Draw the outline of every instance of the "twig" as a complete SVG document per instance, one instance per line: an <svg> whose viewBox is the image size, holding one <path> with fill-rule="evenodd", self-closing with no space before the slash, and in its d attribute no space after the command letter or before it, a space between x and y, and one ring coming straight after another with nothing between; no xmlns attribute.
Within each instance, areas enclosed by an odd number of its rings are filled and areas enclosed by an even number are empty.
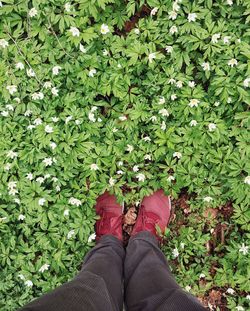
<svg viewBox="0 0 250 311"><path fill-rule="evenodd" d="M27 60L24 54L21 49L18 45L16 41L7 30L7 33L12 41L13 41L19 53L24 59L25 63L27 64L30 69L34 71L32 67L28 61ZM42 82L38 79L36 74L35 73L35 78L40 85L42 86Z"/></svg>
<svg viewBox="0 0 250 311"><path fill-rule="evenodd" d="M52 26L49 20L48 21L49 25L49 29L50 29L57 40L60 46L66 55L73 59L76 59L68 53L62 45L59 39Z"/></svg>

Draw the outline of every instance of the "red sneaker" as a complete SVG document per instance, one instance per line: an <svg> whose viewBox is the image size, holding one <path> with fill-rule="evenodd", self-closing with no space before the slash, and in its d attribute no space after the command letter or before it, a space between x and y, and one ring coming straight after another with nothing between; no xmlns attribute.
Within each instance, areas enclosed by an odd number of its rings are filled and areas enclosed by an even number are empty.
<svg viewBox="0 0 250 311"><path fill-rule="evenodd" d="M98 241L102 235L112 235L116 237L120 240L123 241L122 228L122 224L123 206L117 203L115 195L111 195L107 190L103 194L98 197L95 207L97 215L100 215L100 219L96 221L95 229L96 233L96 240Z"/></svg>
<svg viewBox="0 0 250 311"><path fill-rule="evenodd" d="M161 189L153 193L153 194L143 198L141 204L136 222L131 235L132 236L141 231L148 231L152 233L158 240L162 240L161 239L156 230L156 225L158 225L163 235L168 224L170 219L171 204L170 197L165 195L163 190Z"/></svg>

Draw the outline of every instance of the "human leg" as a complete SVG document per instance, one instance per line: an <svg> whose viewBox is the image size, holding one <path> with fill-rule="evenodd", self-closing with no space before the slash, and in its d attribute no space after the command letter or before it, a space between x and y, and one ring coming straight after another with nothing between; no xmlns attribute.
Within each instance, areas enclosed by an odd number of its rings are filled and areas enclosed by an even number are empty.
<svg viewBox="0 0 250 311"><path fill-rule="evenodd" d="M182 290L175 280L171 272L165 257L159 247L160 238L157 233L155 225L157 224L159 229L163 234L169 222L170 217L171 205L170 198L164 194L163 190L158 190L153 194L143 199L135 225L126 252L126 256L124 264L125 292L125 304L128 311L135 311L144 310L142 311L184 310L188 311L195 310L206 310L196 298Z"/></svg>
<svg viewBox="0 0 250 311"><path fill-rule="evenodd" d="M30 310L39 311L53 311L57 310L64 311L76 311L80 310L97 311L97 310L118 311L122 309L123 299L123 264L125 253L122 242L122 211L123 207L118 204L115 197L106 192L98 198L95 208L100 218L96 223L96 236L97 244L86 256L83 263L82 268L78 275L71 281L65 284L24 306L20 311L26 311Z"/></svg>

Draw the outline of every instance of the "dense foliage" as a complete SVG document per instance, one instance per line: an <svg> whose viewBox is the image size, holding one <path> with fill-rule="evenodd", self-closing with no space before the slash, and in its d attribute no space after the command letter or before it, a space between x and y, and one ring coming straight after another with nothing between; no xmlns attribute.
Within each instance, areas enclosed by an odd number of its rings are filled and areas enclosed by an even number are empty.
<svg viewBox="0 0 250 311"><path fill-rule="evenodd" d="M247 310L249 306L249 221L250 153L249 144L250 64L249 25L250 2L246 0L175 0L122 1L118 0L80 0L67 3L63 0L6 0L0 2L0 228L0 309L4 311L17 309L32 299L72 278L80 266L83 256L94 245L93 236L95 219L94 204L98 195L107 189L128 205L137 202L158 188L163 188L175 203L175 217L166 233L169 243L163 248L179 283L214 310Z"/></svg>

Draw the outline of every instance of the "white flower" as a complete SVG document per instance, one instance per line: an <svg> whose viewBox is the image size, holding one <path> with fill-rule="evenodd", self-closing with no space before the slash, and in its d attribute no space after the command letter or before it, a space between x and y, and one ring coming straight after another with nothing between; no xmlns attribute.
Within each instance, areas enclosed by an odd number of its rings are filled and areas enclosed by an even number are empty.
<svg viewBox="0 0 250 311"><path fill-rule="evenodd" d="M61 188L60 187L58 184L56 187L56 191L59 192Z"/></svg>
<svg viewBox="0 0 250 311"><path fill-rule="evenodd" d="M240 253L241 251L243 255L246 255L248 252L249 247L244 245L246 244L244 243L242 243L242 245L239 250Z"/></svg>
<svg viewBox="0 0 250 311"><path fill-rule="evenodd" d="M42 206L45 204L46 200L44 198L40 198L38 201L38 203L41 207Z"/></svg>
<svg viewBox="0 0 250 311"><path fill-rule="evenodd" d="M25 280L25 278L23 274L19 274L18 276L21 280Z"/></svg>
<svg viewBox="0 0 250 311"><path fill-rule="evenodd" d="M195 120L191 120L190 125L191 126L196 126L197 125L197 121Z"/></svg>
<svg viewBox="0 0 250 311"><path fill-rule="evenodd" d="M66 117L65 121L66 125L70 120L72 120L73 117L71 115L67 117Z"/></svg>
<svg viewBox="0 0 250 311"><path fill-rule="evenodd" d="M36 126L34 125L29 124L31 125L27 126L27 129L30 130L34 129Z"/></svg>
<svg viewBox="0 0 250 311"><path fill-rule="evenodd" d="M171 175L169 175L169 178L168 176L167 181L171 182L171 181L175 180L175 177Z"/></svg>
<svg viewBox="0 0 250 311"><path fill-rule="evenodd" d="M21 100L19 100L21 99L17 97L13 99L19 104Z"/></svg>
<svg viewBox="0 0 250 311"><path fill-rule="evenodd" d="M81 52L84 53L88 52L87 51L85 47L80 43L79 47Z"/></svg>
<svg viewBox="0 0 250 311"><path fill-rule="evenodd" d="M2 111L1 114L3 117L7 117L9 114L9 112L7 111Z"/></svg>
<svg viewBox="0 0 250 311"><path fill-rule="evenodd" d="M234 308L238 310L236 311L244 311L245 309L241 306L237 306Z"/></svg>
<svg viewBox="0 0 250 311"><path fill-rule="evenodd" d="M53 127L49 125L46 125L45 128L45 132L48 133L52 133L53 131Z"/></svg>
<svg viewBox="0 0 250 311"><path fill-rule="evenodd" d="M177 157L179 160L182 156L182 153L178 152L174 152L173 157Z"/></svg>
<svg viewBox="0 0 250 311"><path fill-rule="evenodd" d="M180 7L178 4L178 1L174 1L173 4L172 8L173 8L174 11L179 11ZM181 2L180 0L179 2Z"/></svg>
<svg viewBox="0 0 250 311"><path fill-rule="evenodd" d="M248 300L250 300L250 295L247 295L245 298Z"/></svg>
<svg viewBox="0 0 250 311"><path fill-rule="evenodd" d="M18 220L24 220L25 218L26 217L22 214L21 213L18 217Z"/></svg>
<svg viewBox="0 0 250 311"><path fill-rule="evenodd" d="M176 94L172 94L171 96L171 100L174 101L177 97L177 95Z"/></svg>
<svg viewBox="0 0 250 311"><path fill-rule="evenodd" d="M43 177L40 177L36 178L36 181L40 183L41 185L44 181L44 178Z"/></svg>
<svg viewBox="0 0 250 311"><path fill-rule="evenodd" d="M64 6L66 12L70 12L71 8L71 4L70 3L66 3Z"/></svg>
<svg viewBox="0 0 250 311"><path fill-rule="evenodd" d="M59 70L60 70L63 68L59 66L54 66L52 69L53 76L54 75L58 75L59 74Z"/></svg>
<svg viewBox="0 0 250 311"><path fill-rule="evenodd" d="M221 35L220 33L217 33L213 34L211 39L212 43L217 43L218 42L218 38L219 40Z"/></svg>
<svg viewBox="0 0 250 311"><path fill-rule="evenodd" d="M209 71L210 69L210 64L207 62L203 62L202 65L201 65L204 71Z"/></svg>
<svg viewBox="0 0 250 311"><path fill-rule="evenodd" d="M166 125L165 121L162 121L161 128L162 130L166 130Z"/></svg>
<svg viewBox="0 0 250 311"><path fill-rule="evenodd" d="M31 97L33 100L37 100L42 99L44 98L44 94L41 92L36 92L32 94Z"/></svg>
<svg viewBox="0 0 250 311"><path fill-rule="evenodd" d="M164 97L160 97L159 100L158 104L159 103L160 104L164 104L165 102L165 98Z"/></svg>
<svg viewBox="0 0 250 311"><path fill-rule="evenodd" d="M113 177L110 177L109 181L109 185L112 186L114 186L116 181Z"/></svg>
<svg viewBox="0 0 250 311"><path fill-rule="evenodd" d="M123 121L127 120L127 118L124 114L123 116L121 116L120 115L119 120Z"/></svg>
<svg viewBox="0 0 250 311"><path fill-rule="evenodd" d="M8 188L9 190L13 190L14 191L16 189L17 183L16 181L10 181L8 184Z"/></svg>
<svg viewBox="0 0 250 311"><path fill-rule="evenodd" d="M169 19L175 20L177 17L177 12L175 11L170 11L169 14Z"/></svg>
<svg viewBox="0 0 250 311"><path fill-rule="evenodd" d="M217 107L221 104L219 103L221 102L217 101L213 104Z"/></svg>
<svg viewBox="0 0 250 311"><path fill-rule="evenodd" d="M71 197L68 202L68 203L72 205L79 206L82 204L80 200L73 197Z"/></svg>
<svg viewBox="0 0 250 311"><path fill-rule="evenodd" d="M140 173L136 175L136 178L139 180L137 181L141 181L144 182L146 177L145 176L144 174Z"/></svg>
<svg viewBox="0 0 250 311"><path fill-rule="evenodd" d="M133 168L134 173L135 172L139 171L139 169L138 165L134 165Z"/></svg>
<svg viewBox="0 0 250 311"><path fill-rule="evenodd" d="M232 59L228 61L228 65L232 67L236 66L238 63L236 59L232 58Z"/></svg>
<svg viewBox="0 0 250 311"><path fill-rule="evenodd" d="M161 109L159 112L159 114L161 114L163 116L167 116L168 118L169 114L168 110L164 108L165 109Z"/></svg>
<svg viewBox="0 0 250 311"><path fill-rule="evenodd" d="M9 105L6 105L7 110L12 111L14 110L14 107L12 105L8 104Z"/></svg>
<svg viewBox="0 0 250 311"><path fill-rule="evenodd" d="M146 154L144 157L144 160L151 160L151 155L150 154Z"/></svg>
<svg viewBox="0 0 250 311"><path fill-rule="evenodd" d="M75 36L79 37L80 36L80 32L78 28L76 27L71 26L69 32L71 32L72 36L74 36L75 38Z"/></svg>
<svg viewBox="0 0 250 311"><path fill-rule="evenodd" d="M135 34L139 35L140 34L140 30L137 28L135 28L134 31Z"/></svg>
<svg viewBox="0 0 250 311"><path fill-rule="evenodd" d="M14 198L14 202L18 204L20 204L20 199L18 198Z"/></svg>
<svg viewBox="0 0 250 311"><path fill-rule="evenodd" d="M152 116L151 118L150 116L150 120L153 122L154 122L158 119L157 118L156 116Z"/></svg>
<svg viewBox="0 0 250 311"><path fill-rule="evenodd" d="M226 292L227 293L233 295L235 292L235 290L231 288L228 288Z"/></svg>
<svg viewBox="0 0 250 311"><path fill-rule="evenodd" d="M216 124L212 123L209 123L208 126L208 128L210 132L215 130L216 128Z"/></svg>
<svg viewBox="0 0 250 311"><path fill-rule="evenodd" d="M185 288L185 289L188 293L191 289L191 288L188 284Z"/></svg>
<svg viewBox="0 0 250 311"><path fill-rule="evenodd" d="M24 68L24 64L20 62L18 62L18 64L17 62L15 66L17 70L18 69L23 70Z"/></svg>
<svg viewBox="0 0 250 311"><path fill-rule="evenodd" d="M15 152L11 150L7 153L7 157L11 158L12 159L16 158L18 156L17 152Z"/></svg>
<svg viewBox="0 0 250 311"><path fill-rule="evenodd" d="M51 166L53 163L53 161L51 157L47 158L46 158L42 161L45 165L46 166Z"/></svg>
<svg viewBox="0 0 250 311"><path fill-rule="evenodd" d="M50 142L50 147L54 150L57 146L58 145L54 142Z"/></svg>
<svg viewBox="0 0 250 311"><path fill-rule="evenodd" d="M176 80L172 78L170 79L169 79L168 83L173 84L177 83L176 82Z"/></svg>
<svg viewBox="0 0 250 311"><path fill-rule="evenodd" d="M26 72L29 77L34 77L36 75L33 69L29 68L31 69L27 69Z"/></svg>
<svg viewBox="0 0 250 311"><path fill-rule="evenodd" d="M201 273L199 277L201 280L201 278L205 278L206 277L204 273Z"/></svg>
<svg viewBox="0 0 250 311"><path fill-rule="evenodd" d="M119 161L117 165L120 166L124 165L123 164L123 161Z"/></svg>
<svg viewBox="0 0 250 311"><path fill-rule="evenodd" d="M32 287L33 286L33 282L31 280L27 280L23 283L28 287Z"/></svg>
<svg viewBox="0 0 250 311"><path fill-rule="evenodd" d="M150 13L151 16L157 15L156 14L158 10L158 8L156 7L152 9Z"/></svg>
<svg viewBox="0 0 250 311"><path fill-rule="evenodd" d="M43 272L42 273L47 270L49 269L50 265L48 264L44 264L44 266L43 264L39 270L39 272Z"/></svg>
<svg viewBox="0 0 250 311"><path fill-rule="evenodd" d="M128 144L127 145L127 149L126 149L130 154L134 149L134 147L132 145Z"/></svg>
<svg viewBox="0 0 250 311"><path fill-rule="evenodd" d="M189 87L194 88L195 86L195 81L189 81L188 84Z"/></svg>
<svg viewBox="0 0 250 311"><path fill-rule="evenodd" d="M171 46L166 46L165 49L169 55L170 54L173 52L173 47Z"/></svg>
<svg viewBox="0 0 250 311"><path fill-rule="evenodd" d="M156 57L156 53L151 53L148 55L149 63L152 63L153 59L157 58Z"/></svg>
<svg viewBox="0 0 250 311"><path fill-rule="evenodd" d="M189 13L188 16L188 21L191 22L196 20L197 16L197 14L195 13Z"/></svg>
<svg viewBox="0 0 250 311"><path fill-rule="evenodd" d="M250 175L246 177L245 176L244 183L245 183L249 185L250 185Z"/></svg>
<svg viewBox="0 0 250 311"><path fill-rule="evenodd" d="M223 40L224 44L226 44L231 43L229 41L231 37L229 36L224 36Z"/></svg>
<svg viewBox="0 0 250 311"><path fill-rule="evenodd" d="M42 119L41 118L37 118L32 122L37 126L42 124Z"/></svg>
<svg viewBox="0 0 250 311"><path fill-rule="evenodd" d="M88 243L90 243L96 239L96 235L97 234L93 233L88 237Z"/></svg>
<svg viewBox="0 0 250 311"><path fill-rule="evenodd" d="M227 103L231 103L232 102L232 98L230 97L228 97L227 102Z"/></svg>
<svg viewBox="0 0 250 311"><path fill-rule="evenodd" d="M170 30L170 34L173 34L178 32L178 29L175 25L171 27Z"/></svg>
<svg viewBox="0 0 250 311"><path fill-rule="evenodd" d="M58 96L58 94L59 90L55 87L54 86L51 90L51 92L54 96Z"/></svg>
<svg viewBox="0 0 250 311"><path fill-rule="evenodd" d="M212 197L208 196L206 197L204 197L203 200L205 202L210 202L214 199Z"/></svg>
<svg viewBox="0 0 250 311"><path fill-rule="evenodd" d="M198 107L198 104L201 102L197 99L191 99L188 105L191 107Z"/></svg>
<svg viewBox="0 0 250 311"><path fill-rule="evenodd" d="M183 84L183 82L179 80L179 81L176 82L176 87L178 88L182 88Z"/></svg>
<svg viewBox="0 0 250 311"><path fill-rule="evenodd" d="M64 211L63 215L66 216L70 215L69 214L69 209L68 209L64 210Z"/></svg>
<svg viewBox="0 0 250 311"><path fill-rule="evenodd" d="M118 170L116 173L119 175L121 175L125 173L121 170Z"/></svg>
<svg viewBox="0 0 250 311"><path fill-rule="evenodd" d="M51 120L56 123L57 122L59 121L59 118L57 117L52 117Z"/></svg>
<svg viewBox="0 0 250 311"><path fill-rule="evenodd" d="M92 69L90 70L88 75L90 76L88 77L93 77L94 75L94 73L95 75L97 71L95 70L97 69Z"/></svg>
<svg viewBox="0 0 250 311"><path fill-rule="evenodd" d="M10 85L6 86L6 88L9 92L12 96L16 91L17 93L17 86L15 85Z"/></svg>
<svg viewBox="0 0 250 311"><path fill-rule="evenodd" d="M94 163L90 165L90 169L93 170L98 170L99 168L97 164Z"/></svg>
<svg viewBox="0 0 250 311"><path fill-rule="evenodd" d="M5 48L9 45L8 41L7 41L4 39L0 39L0 47Z"/></svg>
<svg viewBox="0 0 250 311"><path fill-rule="evenodd" d="M180 245L183 250L185 246L185 243L181 242Z"/></svg>
<svg viewBox="0 0 250 311"><path fill-rule="evenodd" d="M231 6L233 5L233 0L227 0L227 4Z"/></svg>
<svg viewBox="0 0 250 311"><path fill-rule="evenodd" d="M246 78L243 82L244 87L249 87L250 80L250 76L249 78Z"/></svg>
<svg viewBox="0 0 250 311"><path fill-rule="evenodd" d="M172 252L174 258L177 258L179 256L179 252L177 248L175 248Z"/></svg>
<svg viewBox="0 0 250 311"><path fill-rule="evenodd" d="M101 30L101 33L105 35L106 34L109 32L110 32L108 25L104 24L102 24L101 27L100 32Z"/></svg>
<svg viewBox="0 0 250 311"><path fill-rule="evenodd" d="M46 174L45 176L44 174L44 179L50 178L52 176L50 174Z"/></svg>
<svg viewBox="0 0 250 311"><path fill-rule="evenodd" d="M70 230L67 235L67 238L70 239L75 233L75 231L74 230Z"/></svg>
<svg viewBox="0 0 250 311"><path fill-rule="evenodd" d="M33 17L37 15L38 13L37 9L36 8L32 8L31 10L30 8L28 15L31 17Z"/></svg>
<svg viewBox="0 0 250 311"><path fill-rule="evenodd" d="M28 173L26 176L27 179L31 181L33 178L34 178L32 173Z"/></svg>
<svg viewBox="0 0 250 311"><path fill-rule="evenodd" d="M109 54L108 50L104 49L103 51L103 55L106 56Z"/></svg>
<svg viewBox="0 0 250 311"><path fill-rule="evenodd" d="M9 164L8 162L4 167L5 170L8 171L10 170L11 166L10 162Z"/></svg>
<svg viewBox="0 0 250 311"><path fill-rule="evenodd" d="M141 139L144 140L145 142L149 141L147 142L151 141L151 138L148 136L146 136Z"/></svg>

